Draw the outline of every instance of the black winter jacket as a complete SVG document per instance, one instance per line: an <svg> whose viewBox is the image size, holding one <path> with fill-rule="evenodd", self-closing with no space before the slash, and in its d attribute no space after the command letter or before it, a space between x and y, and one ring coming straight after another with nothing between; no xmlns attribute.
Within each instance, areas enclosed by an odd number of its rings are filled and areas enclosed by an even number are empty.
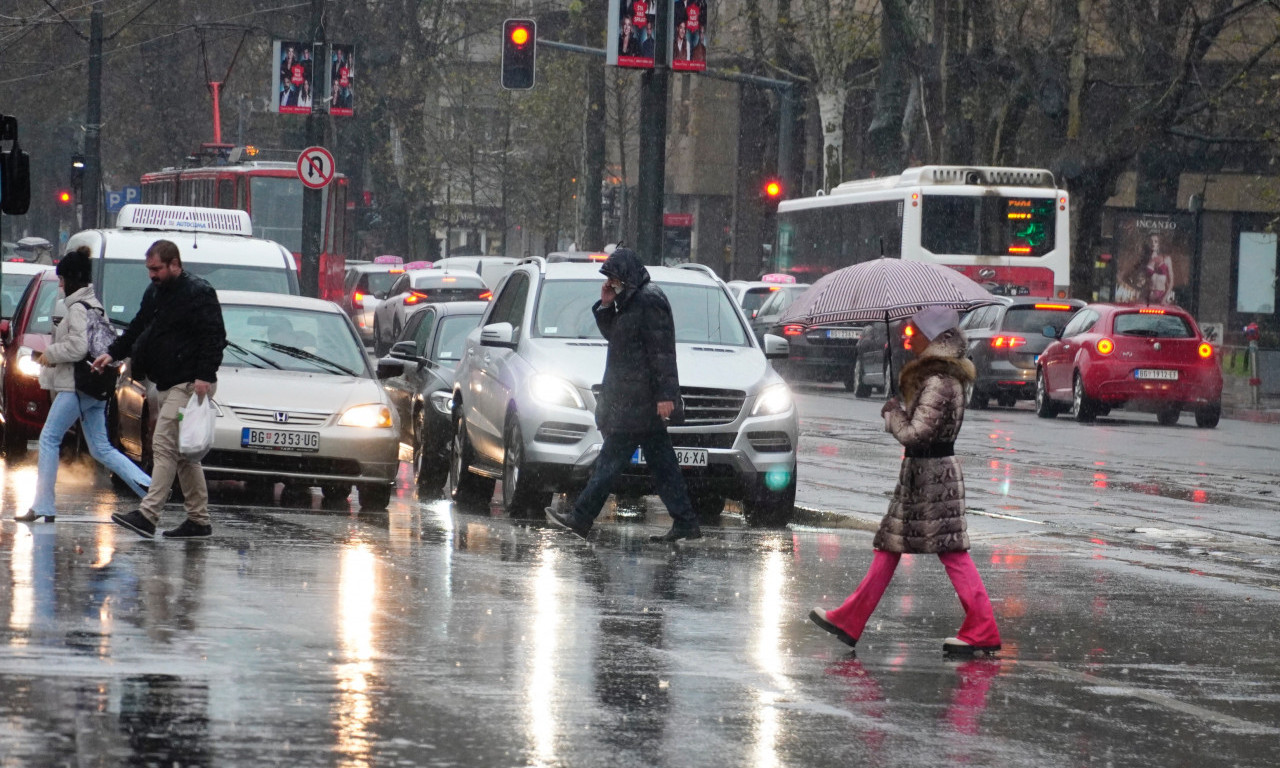
<svg viewBox="0 0 1280 768"><path fill-rule="evenodd" d="M601 272L625 282L625 289L608 308L598 302L592 307L598 326L609 345L604 378L596 409L596 422L602 433L642 433L666 428L656 411L657 402L671 401L679 408L681 402L677 368L674 325L670 305L662 290L651 283L648 271L633 251L619 247L602 266Z"/></svg>
<svg viewBox="0 0 1280 768"><path fill-rule="evenodd" d="M226 338L221 309L215 289L204 279L184 271L168 283L150 285L143 295L138 312L124 333L109 347L108 354L115 360L131 357L134 378L147 377L163 392L175 385L201 380L212 383L221 364Z"/></svg>

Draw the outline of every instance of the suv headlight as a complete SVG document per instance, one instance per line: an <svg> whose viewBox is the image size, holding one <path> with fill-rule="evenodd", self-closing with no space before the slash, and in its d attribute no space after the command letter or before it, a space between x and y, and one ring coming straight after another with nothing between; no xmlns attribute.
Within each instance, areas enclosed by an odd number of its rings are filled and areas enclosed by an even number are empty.
<svg viewBox="0 0 1280 768"><path fill-rule="evenodd" d="M448 416L452 414L453 406L452 391L442 390L429 394L428 399L433 408L442 415Z"/></svg>
<svg viewBox="0 0 1280 768"><path fill-rule="evenodd" d="M763 390L757 398L752 412L752 416L781 414L789 410L793 404L792 396L789 387L785 384L775 384Z"/></svg>
<svg viewBox="0 0 1280 768"><path fill-rule="evenodd" d="M570 382L549 374L536 374L530 381L530 393L533 398L543 404L580 409L586 409L585 403L575 387Z"/></svg>
<svg viewBox="0 0 1280 768"><path fill-rule="evenodd" d="M34 378L39 376L42 366L34 360L34 353L32 349L22 345L17 351L15 361L15 365L19 373L26 376Z"/></svg>
<svg viewBox="0 0 1280 768"><path fill-rule="evenodd" d="M387 406L379 404L365 404L348 408L339 420L338 425L362 428L389 428L393 426L391 411Z"/></svg>

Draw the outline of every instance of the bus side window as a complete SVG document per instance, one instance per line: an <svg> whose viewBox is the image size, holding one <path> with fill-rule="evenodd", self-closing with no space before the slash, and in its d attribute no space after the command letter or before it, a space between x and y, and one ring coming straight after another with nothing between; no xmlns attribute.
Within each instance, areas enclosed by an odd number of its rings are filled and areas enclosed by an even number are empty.
<svg viewBox="0 0 1280 768"><path fill-rule="evenodd" d="M218 191L217 208L230 209L234 207L234 188L232 179L222 179L218 181Z"/></svg>
<svg viewBox="0 0 1280 768"><path fill-rule="evenodd" d="M248 200L247 195L248 181L248 177L241 175L236 182L236 203L235 208L241 210L248 211Z"/></svg>

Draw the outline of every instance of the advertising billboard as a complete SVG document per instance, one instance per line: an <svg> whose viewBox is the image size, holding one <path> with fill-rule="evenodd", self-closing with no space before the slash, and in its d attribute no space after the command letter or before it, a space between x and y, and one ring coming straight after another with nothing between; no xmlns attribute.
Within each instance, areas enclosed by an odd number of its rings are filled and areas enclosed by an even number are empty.
<svg viewBox="0 0 1280 768"><path fill-rule="evenodd" d="M1137 212L1125 212L1116 214L1112 254L1116 263L1114 301L1124 303L1178 305L1188 309L1193 306L1191 292L1194 246L1194 217L1189 214L1164 214Z"/></svg>
<svg viewBox="0 0 1280 768"><path fill-rule="evenodd" d="M272 68L272 102L274 111L283 114L310 114L313 102L312 85L312 44L298 41L275 41L273 45Z"/></svg>
<svg viewBox="0 0 1280 768"><path fill-rule="evenodd" d="M705 71L708 40L708 0L610 0L609 22L606 64L625 68L649 69L654 67L656 53L661 53L674 71ZM669 46L666 51L656 52L657 2L670 2L672 7L667 16Z"/></svg>
<svg viewBox="0 0 1280 768"><path fill-rule="evenodd" d="M352 116L354 112L355 56L355 46L348 44L332 44L329 51L330 65L328 78L329 110L330 114L338 116Z"/></svg>

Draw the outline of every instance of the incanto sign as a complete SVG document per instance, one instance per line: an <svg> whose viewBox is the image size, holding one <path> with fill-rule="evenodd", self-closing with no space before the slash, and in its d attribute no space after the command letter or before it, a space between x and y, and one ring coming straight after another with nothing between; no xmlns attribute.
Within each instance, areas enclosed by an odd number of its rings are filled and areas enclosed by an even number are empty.
<svg viewBox="0 0 1280 768"><path fill-rule="evenodd" d="M305 186L311 189L322 189L332 181L335 173L335 163L332 154L323 147L315 146L306 149L300 154L297 164L298 177Z"/></svg>

